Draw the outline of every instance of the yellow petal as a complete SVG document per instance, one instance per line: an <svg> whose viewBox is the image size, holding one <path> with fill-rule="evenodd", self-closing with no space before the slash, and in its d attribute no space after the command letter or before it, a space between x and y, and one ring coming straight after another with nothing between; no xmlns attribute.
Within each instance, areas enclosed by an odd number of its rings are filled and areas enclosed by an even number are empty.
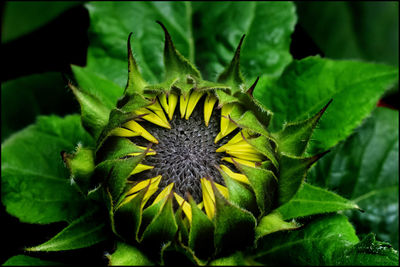
<svg viewBox="0 0 400 267"><path fill-rule="evenodd" d="M180 108L181 118L184 118L185 116L186 111L188 102L190 97L190 94L188 94L185 98L184 95L180 95Z"/></svg>
<svg viewBox="0 0 400 267"><path fill-rule="evenodd" d="M166 125L162 127L165 127L167 125L168 125L170 129L170 127L169 123L165 115L164 111L159 102L159 101L156 100L152 105L148 106L148 109L152 110L163 122L163 124ZM166 128L168 128L167 126Z"/></svg>
<svg viewBox="0 0 400 267"><path fill-rule="evenodd" d="M188 120L194 109L196 105L202 96L203 96L204 92L197 91L193 91L189 98L189 100L187 105L187 109L185 115L185 119Z"/></svg>
<svg viewBox="0 0 400 267"><path fill-rule="evenodd" d="M154 143L158 144L158 140L147 131L139 124L135 121L131 120L124 124L123 126L134 132L138 134L149 141L153 143Z"/></svg>
<svg viewBox="0 0 400 267"><path fill-rule="evenodd" d="M250 161L245 160L237 158L233 158L233 159L232 161L232 157L223 157L222 160L224 160L233 164L234 164L234 161L241 164L252 167L256 167L256 162Z"/></svg>
<svg viewBox="0 0 400 267"><path fill-rule="evenodd" d="M211 220L214 216L215 210L215 198L210 181L202 177L201 182L202 191L204 207L207 215Z"/></svg>
<svg viewBox="0 0 400 267"><path fill-rule="evenodd" d="M220 165L220 168L232 178L238 181L248 184L250 184L248 179L245 175L231 171L228 167L224 165Z"/></svg>
<svg viewBox="0 0 400 267"><path fill-rule="evenodd" d="M127 129L121 128L116 128L111 131L110 135L114 136L127 137L131 137L140 136L140 134Z"/></svg>
<svg viewBox="0 0 400 267"><path fill-rule="evenodd" d="M178 101L178 96L176 94L170 93L168 99L168 116L171 121Z"/></svg>
<svg viewBox="0 0 400 267"><path fill-rule="evenodd" d="M236 124L232 123L234 122L229 121L228 127L225 131L225 133L219 132L214 141L214 143L216 143L221 139L230 133L237 128Z"/></svg>
<svg viewBox="0 0 400 267"><path fill-rule="evenodd" d="M154 199L153 204L155 204L162 200L163 199L170 194L171 191L174 185L174 183L171 183L163 189L157 196L155 200Z"/></svg>
<svg viewBox="0 0 400 267"><path fill-rule="evenodd" d="M174 195L179 205L183 207L182 208L190 223L191 223L192 219L192 212L190 204L186 201L179 195L175 193L174 194Z"/></svg>
<svg viewBox="0 0 400 267"><path fill-rule="evenodd" d="M256 150L249 144L245 141L244 140L233 144L228 144L228 143L220 147L216 150L216 152L233 151L240 151L244 152L257 153L257 150Z"/></svg>
<svg viewBox="0 0 400 267"><path fill-rule="evenodd" d="M230 145L243 141L246 141L243 138L242 133L246 139L247 137L248 139L249 135L248 132L244 130L242 130L240 131L226 143Z"/></svg>
<svg viewBox="0 0 400 267"><path fill-rule="evenodd" d="M218 99L214 96L210 94L206 97L204 104L204 118L205 124L208 128L209 121L212 114L213 108L217 100Z"/></svg>
<svg viewBox="0 0 400 267"><path fill-rule="evenodd" d="M155 150L150 148L146 155L147 156L156 155L156 151ZM137 156L143 153L141 152L136 152L132 153L126 154L132 156ZM144 151L148 148L141 146L136 146L139 148L143 150Z"/></svg>
<svg viewBox="0 0 400 267"><path fill-rule="evenodd" d="M138 164L130 174L131 175L133 175L147 170L155 168L153 167L155 166L151 166L142 164Z"/></svg>
<svg viewBox="0 0 400 267"><path fill-rule="evenodd" d="M161 93L163 94L158 95L159 101L161 105L164 109L167 114L169 113L169 106L167 102L167 98L165 93Z"/></svg>
<svg viewBox="0 0 400 267"><path fill-rule="evenodd" d="M147 179L139 182L132 187L127 193L127 195L135 193L143 189L149 185L149 182L151 187L154 183L157 187L160 181L162 176L160 175L159 175L153 178Z"/></svg>
<svg viewBox="0 0 400 267"><path fill-rule="evenodd" d="M229 195L229 193L227 187L221 185L217 183L214 183L219 192L227 199L228 199Z"/></svg>
<svg viewBox="0 0 400 267"><path fill-rule="evenodd" d="M160 126L166 128L171 129L171 127L164 114L162 110L161 113L163 114L162 117L148 109L144 108L141 108L133 112L137 115L143 115L142 117L143 119Z"/></svg>
<svg viewBox="0 0 400 267"><path fill-rule="evenodd" d="M254 161L259 162L263 161L263 157L261 154L257 153L258 154L246 152L230 151L226 151L226 153L235 157L246 160L250 161Z"/></svg>
<svg viewBox="0 0 400 267"><path fill-rule="evenodd" d="M143 208L143 207L149 198L158 190L158 186L161 179L161 175L142 181L138 183L130 189L127 193L129 196L124 199L119 206L119 207L127 203L132 199L136 197L139 193L139 191L149 186L142 201L141 207Z"/></svg>
<svg viewBox="0 0 400 267"><path fill-rule="evenodd" d="M228 129L230 123L231 123L228 117L232 110L234 106L233 102L222 106L221 113L221 117L220 130L221 132L224 136L227 135L226 132Z"/></svg>

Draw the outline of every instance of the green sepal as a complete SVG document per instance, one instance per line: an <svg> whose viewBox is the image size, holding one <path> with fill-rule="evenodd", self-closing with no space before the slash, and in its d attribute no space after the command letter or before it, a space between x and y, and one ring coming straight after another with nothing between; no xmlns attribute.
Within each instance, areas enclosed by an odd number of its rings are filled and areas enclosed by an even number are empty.
<svg viewBox="0 0 400 267"><path fill-rule="evenodd" d="M254 191L258 206L261 212L261 216L266 213L270 211L273 207L275 203L275 199L278 180L274 173L272 171L261 168L255 167L251 167L235 162L234 162L236 167L245 175L246 175Z"/></svg>
<svg viewBox="0 0 400 267"><path fill-rule="evenodd" d="M216 88L215 93L218 99L218 107L221 107L226 104L238 102L238 99L235 97L226 92L228 90L224 89L217 89Z"/></svg>
<svg viewBox="0 0 400 267"><path fill-rule="evenodd" d="M89 148L85 148L80 144L77 145L76 150L73 154L69 154L63 151L61 153L63 160L67 167L70 171L71 177L74 181L79 187L81 191L87 193L89 189L90 185L90 179L93 173L95 168L94 157L94 151Z"/></svg>
<svg viewBox="0 0 400 267"><path fill-rule="evenodd" d="M353 202L342 197L334 193L319 187L314 186L307 183L303 183L301 187L291 200L278 208L277 210L281 213L284 220L308 216L310 215L326 213L352 209L359 209L358 205Z"/></svg>
<svg viewBox="0 0 400 267"><path fill-rule="evenodd" d="M70 250L88 247L108 239L109 237L109 233L106 226L107 224L106 220L104 220L105 216L96 208L96 209L82 216L71 223L65 228L60 232L48 241L40 245L34 247L26 248L25 251L57 251Z"/></svg>
<svg viewBox="0 0 400 267"><path fill-rule="evenodd" d="M305 158L298 158L287 156L282 153L280 160L280 173L278 185L278 200L280 206L292 199L293 197L299 189L306 176L308 170L315 162L329 151L327 151L311 157Z"/></svg>
<svg viewBox="0 0 400 267"><path fill-rule="evenodd" d="M149 85L144 88L144 93L154 93L156 94L165 93L167 94L173 90L174 84L180 79L175 77L176 78L172 78L157 84Z"/></svg>
<svg viewBox="0 0 400 267"><path fill-rule="evenodd" d="M202 266L206 265L207 262L198 258L190 248L178 241L170 241L161 247L161 265L174 266L191 266L193 265Z"/></svg>
<svg viewBox="0 0 400 267"><path fill-rule="evenodd" d="M117 234L129 242L139 241L138 235L142 217L142 209L141 207L143 199L147 191L148 187L139 192L137 195L128 202L117 208L113 213L113 218L115 226L115 230Z"/></svg>
<svg viewBox="0 0 400 267"><path fill-rule="evenodd" d="M233 111L230 115L231 120L235 123L238 127L248 129L265 136L270 136L269 132L266 129L257 118L251 110L248 110L242 114L238 113L236 115Z"/></svg>
<svg viewBox="0 0 400 267"><path fill-rule="evenodd" d="M220 168L218 168L219 171L224 180L226 186L228 190L229 196L229 201L237 205L242 208L252 212L256 218L260 212L259 208L258 208L256 199L254 191L246 185L232 178Z"/></svg>
<svg viewBox="0 0 400 267"><path fill-rule="evenodd" d="M131 153L141 153L145 152L135 144L127 138L114 136L110 136L103 144L97 152L96 155L96 163L99 163L103 161L110 160L118 159L126 156Z"/></svg>
<svg viewBox="0 0 400 267"><path fill-rule="evenodd" d="M159 212L153 219L144 231L141 240L142 246L149 248L155 256L159 257L160 249L161 245L173 239L178 229L178 226L175 219L175 215L173 209L173 194L170 194L163 203L163 204Z"/></svg>
<svg viewBox="0 0 400 267"><path fill-rule="evenodd" d="M192 88L196 88L197 81L201 79L201 75L199 71L195 68L193 64L177 51L172 41L171 37L166 28L160 21L156 21L163 28L165 35L164 58L164 62L166 74L165 79L168 80L179 78L179 80L174 83L175 87L179 88L185 96Z"/></svg>
<svg viewBox="0 0 400 267"><path fill-rule="evenodd" d="M141 155L127 158L110 160L104 161L97 165L95 171L95 179L104 179L105 184L110 190L111 195L113 200L117 203L119 202L121 194L122 194L126 186L126 182L134 168L141 162L144 156L144 152Z"/></svg>
<svg viewBox="0 0 400 267"><path fill-rule="evenodd" d="M273 147L271 143L271 139L263 135L258 136L260 137L252 138L247 138L243 137L246 141L248 143L253 146L253 148L268 158L272 163L277 170L279 169L279 164Z"/></svg>
<svg viewBox="0 0 400 267"><path fill-rule="evenodd" d="M87 131L91 133L94 138L97 139L105 125L108 123L109 110L97 97L93 95L88 92L81 91L76 87L69 83L69 86L79 103L81 108L81 116L82 124Z"/></svg>
<svg viewBox="0 0 400 267"><path fill-rule="evenodd" d="M256 228L256 240L257 240L262 237L275 232L280 231L287 230L291 230L299 228L301 225L296 222L293 220L289 222L284 221L281 214L277 211L275 210L262 218L258 224Z"/></svg>
<svg viewBox="0 0 400 267"><path fill-rule="evenodd" d="M127 244L123 242L117 242L116 250L113 254L106 256L109 260L108 266L148 266L153 265L155 264L151 261L149 259L146 255L137 248L133 246Z"/></svg>
<svg viewBox="0 0 400 267"><path fill-rule="evenodd" d="M133 111L140 108L150 104L151 102L142 96L138 94L134 93L133 95L129 96L126 95L118 102L119 108L115 108L111 110L108 121L107 125L102 130L100 135L97 139L97 146L96 151L101 147L104 142L109 136L112 130L123 125L125 123L138 117L138 116L133 113Z"/></svg>
<svg viewBox="0 0 400 267"><path fill-rule="evenodd" d="M142 219L139 231L139 236L140 240L142 239L143 235L143 233L147 227L151 222L154 218L160 211L163 206L166 199L163 200L152 204L148 207L144 208L143 212L142 213Z"/></svg>
<svg viewBox="0 0 400 267"><path fill-rule="evenodd" d="M204 80L200 80L197 85L196 91L197 90L204 91L215 90L219 89L220 90L226 91L230 93L231 93L231 88L225 84L221 83L218 83L210 81Z"/></svg>
<svg viewBox="0 0 400 267"><path fill-rule="evenodd" d="M252 244L254 240L255 234L256 218L248 211L243 209L227 200L223 196L215 186L214 183L211 182L215 197L215 215L213 219L215 225L214 238L214 242L216 250L216 254L223 253L223 254L231 252L238 249L241 249Z"/></svg>
<svg viewBox="0 0 400 267"><path fill-rule="evenodd" d="M128 56L128 78L127 83L124 94L128 95L132 95L134 93L139 93L139 94L143 93L143 89L147 84L144 79L143 79L138 67L136 61L133 56L131 47L130 38L131 40L132 31L129 35L127 42Z"/></svg>
<svg viewBox="0 0 400 267"><path fill-rule="evenodd" d="M241 48L245 35L243 35L240 40L239 44L236 50L233 58L228 67L221 73L217 79L217 82L229 85L231 88L231 94L233 94L237 92L243 91L244 83L244 79L240 71L240 54Z"/></svg>
<svg viewBox="0 0 400 267"><path fill-rule="evenodd" d="M178 229L179 241L185 244L187 244L189 239L189 232L190 224L188 220L189 219L184 218L182 206L179 206L175 213L175 219L178 226Z"/></svg>
<svg viewBox="0 0 400 267"><path fill-rule="evenodd" d="M193 198L189 195L188 199L192 212L192 221L189 234L189 240L188 245L190 249L192 249L199 258L205 259L211 256L214 251L214 224L206 215L197 205Z"/></svg>
<svg viewBox="0 0 400 267"><path fill-rule="evenodd" d="M277 133L272 134L279 144L278 148L281 153L292 156L302 156L306 150L308 144L310 140L312 134L319 120L332 101L332 98L318 113L308 119L299 122L287 123L281 131Z"/></svg>
<svg viewBox="0 0 400 267"><path fill-rule="evenodd" d="M267 128L271 120L273 113L259 101L251 95L259 79L258 77L256 80L250 88L245 92L236 92L234 96L237 97L240 102L245 108L247 110L251 110L255 115L260 122Z"/></svg>

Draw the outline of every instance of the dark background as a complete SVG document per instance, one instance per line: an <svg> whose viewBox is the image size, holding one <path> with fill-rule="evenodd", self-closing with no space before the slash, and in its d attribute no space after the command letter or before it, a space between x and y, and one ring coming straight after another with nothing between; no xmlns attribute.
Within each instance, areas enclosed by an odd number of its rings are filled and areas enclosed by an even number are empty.
<svg viewBox="0 0 400 267"><path fill-rule="evenodd" d="M39 80L31 87L44 88L50 92L52 84L64 88L66 84L62 75L71 75L70 64L84 66L86 62L86 53L89 42L88 37L89 18L87 10L83 7L81 2L62 12L48 23L31 32L6 42L1 41L1 83L28 75L50 72L55 72L56 82L51 81L45 82ZM35 225L20 223L18 219L7 214L3 205L1 205L1 222L0 233L2 245L0 259L0 264L4 263L9 257L19 254L23 254L23 248L40 244L46 241L52 237L67 225L66 223L56 223L48 225ZM67 263L78 262L82 264L106 264L107 262L103 252L112 250L112 243L102 243L89 248L66 252L48 253L31 253L27 255L37 256L44 259L57 261L61 260ZM313 40L304 26L302 14L309 12L308 3L296 3L298 9L299 21L292 36L292 41L290 49L291 53L296 60L312 55L319 55L324 56L324 52ZM66 88L64 93L58 93L57 97L63 97L66 106L60 107L55 107L50 104L46 105L40 110L40 114L54 114L62 115L79 112L79 106ZM11 133L33 122L35 115L23 114L16 112L14 117L2 114L2 127L5 120L16 120L16 127L7 132L2 130L2 141ZM398 109L398 90L393 90L383 98L379 105L386 105ZM7 11L7 3L1 2L0 7L1 19L3 31L4 16ZM38 97L43 91L33 91L34 96ZM7 95L2 91L2 106ZM353 9L357 12L357 4L353 5ZM24 122L18 123L21 119Z"/></svg>

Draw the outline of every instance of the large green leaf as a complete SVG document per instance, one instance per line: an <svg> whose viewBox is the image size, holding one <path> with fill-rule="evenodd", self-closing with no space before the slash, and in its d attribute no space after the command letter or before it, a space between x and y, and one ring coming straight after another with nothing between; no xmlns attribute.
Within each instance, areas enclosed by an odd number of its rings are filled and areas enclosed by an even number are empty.
<svg viewBox="0 0 400 267"><path fill-rule="evenodd" d="M21 129L34 122L37 115L43 115L52 114L65 115L79 110L79 105L75 102L72 94L65 89L65 84L60 73L51 72L36 74L22 77L17 79L5 82L1 84L1 138L2 142L14 132Z"/></svg>
<svg viewBox="0 0 400 267"><path fill-rule="evenodd" d="M194 35L196 42L196 62L206 79L215 80L217 75L221 73L231 60L242 35L246 34L241 54L241 69L246 77L251 80L258 76L266 75L273 77L279 76L285 67L292 59L289 52L290 38L297 19L293 2L260 2L251 1L247 2L193 2L194 18Z"/></svg>
<svg viewBox="0 0 400 267"><path fill-rule="evenodd" d="M334 99L325 113L321 118L313 134L308 150L311 154L329 149L351 134L352 132L372 110L376 105L381 95L398 80L398 69L390 66L347 60L337 61L315 57L309 57L305 59L293 61L285 70L281 77L275 83L265 79L260 79L254 95L274 113L271 125L272 131L278 131L282 126L284 122L291 122L303 120L315 114L332 99Z"/></svg>
<svg viewBox="0 0 400 267"><path fill-rule="evenodd" d="M347 140L336 147L311 170L309 177L309 182L333 190L357 203L366 212L360 213L356 211L351 213L351 217L360 233L376 232L378 239L391 242L398 249L398 206L399 196L398 187L399 173L398 167L399 115L398 111L378 107L359 129Z"/></svg>
<svg viewBox="0 0 400 267"><path fill-rule="evenodd" d="M328 58L353 58L362 59L397 65L398 63L398 32L399 28L398 19L398 3L393 1L368 2L364 1L356 2L323 2L297 2L299 18L299 24L304 27L307 32Z"/></svg>
<svg viewBox="0 0 400 267"><path fill-rule="evenodd" d="M191 24L192 17L191 4L188 2L164 2L144 1L142 2L92 2L85 5L89 11L91 23L89 31L91 41L88 52L87 67L90 70L114 82L120 86L125 87L128 76L127 49L126 45L129 33L133 32L131 44L134 55L144 79L150 82L160 82L164 74L163 53L164 33L161 27L155 22L159 19L167 28L177 48L183 56L193 61L194 55L194 47Z"/></svg>
<svg viewBox="0 0 400 267"><path fill-rule="evenodd" d="M315 214L334 212L343 210L354 209L359 208L355 203L340 196L334 193L319 187L313 186L307 183L303 183L301 188L291 200L278 208L278 210L282 215L282 219L286 220L294 218L303 217Z"/></svg>
<svg viewBox="0 0 400 267"><path fill-rule="evenodd" d="M93 146L93 140L81 126L79 115L71 115L64 118L53 116L39 116L36 123L13 135L2 144L1 163L1 182L2 202L10 214L19 218L22 222L43 224L60 221L70 221L81 213L86 204L85 200L78 192L76 187L71 184L68 170L63 164L60 154L62 150L72 152L79 141L84 146Z"/></svg>
<svg viewBox="0 0 400 267"><path fill-rule="evenodd" d="M10 258L5 262L1 265L8 266L52 266L63 265L63 264L51 261L42 260L38 258L28 256L24 255L17 255Z"/></svg>
<svg viewBox="0 0 400 267"><path fill-rule="evenodd" d="M303 229L290 232L282 232L269 235L260 240L259 245L255 253L255 260L264 264L295 265L306 265L310 266L325 265L367 265L371 264L386 265L396 265L398 261L398 253L392 249L385 248L384 244L370 239L359 242L354 229L345 216L336 214L318 218L306 225Z"/></svg>
<svg viewBox="0 0 400 267"><path fill-rule="evenodd" d="M4 17L2 23L2 27L1 38L2 42L8 42L37 29L49 22L65 11L74 6L81 4L83 1L76 1L38 2L34 3L26 1L10 2L5 3Z"/></svg>
<svg viewBox="0 0 400 267"><path fill-rule="evenodd" d="M74 221L59 233L48 241L44 243L37 246L25 249L28 251L57 251L70 250L82 248L91 246L105 240L109 238L106 224L107 222L106 217L101 215L97 210L93 210L79 218Z"/></svg>

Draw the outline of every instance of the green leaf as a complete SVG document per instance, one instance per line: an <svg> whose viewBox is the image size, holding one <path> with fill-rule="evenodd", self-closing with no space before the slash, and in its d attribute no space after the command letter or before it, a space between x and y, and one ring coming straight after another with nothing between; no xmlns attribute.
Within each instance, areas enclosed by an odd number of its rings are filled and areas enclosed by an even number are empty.
<svg viewBox="0 0 400 267"><path fill-rule="evenodd" d="M285 232L279 232L266 236L259 240L255 254L255 260L264 264L273 262L274 264L285 265L311 265L315 266L320 265L335 265L336 261L336 257L341 256L344 251L359 241L352 226L348 221L346 217L342 215L331 215L322 217L313 221L300 230Z"/></svg>
<svg viewBox="0 0 400 267"><path fill-rule="evenodd" d="M371 233L372 234L367 235L363 240L349 249L343 254L337 256L335 265L341 265L345 266L352 265L360 265L381 266L394 266L398 265L399 259L398 251L396 251L392 248L390 244L384 242L380 242L375 240L375 235Z"/></svg>
<svg viewBox="0 0 400 267"><path fill-rule="evenodd" d="M2 144L1 162L2 202L10 214L19 218L22 222L43 224L60 221L69 221L77 217L86 206L84 199L70 182L68 170L63 164L60 154L61 150L70 151L74 150L76 144L80 143L84 146L93 146L93 141L89 134L82 128L79 116L71 115L64 118L53 116L40 116L36 123L13 135Z"/></svg>
<svg viewBox="0 0 400 267"><path fill-rule="evenodd" d="M117 242L117 246L116 251L112 254L108 256L109 260L109 265L114 266L143 266L154 265L154 263L148 259L148 258L145 254L135 247L122 242Z"/></svg>
<svg viewBox="0 0 400 267"><path fill-rule="evenodd" d="M382 1L384 2L329 2L325 3L315 2L297 2L296 5L298 9L299 19L299 23L307 32L328 58L355 58L395 65L394 66L398 65L398 49L399 45L397 36L399 28L398 23L398 2ZM375 40L382 40L376 43ZM318 21L317 25L314 21ZM345 41L346 45L342 45Z"/></svg>
<svg viewBox="0 0 400 267"><path fill-rule="evenodd" d="M303 217L316 214L334 212L343 210L354 209L360 209L355 203L327 190L305 183L304 182L302 186L293 198L288 202L281 206L277 209L282 215L282 219L286 220L294 218Z"/></svg>
<svg viewBox="0 0 400 267"><path fill-rule="evenodd" d="M313 184L330 189L358 204L366 212L362 213L355 211L349 213L351 219L355 224L359 232L364 234L375 232L380 240L388 241L398 248L398 232L399 170L398 144L399 140L399 115L398 111L382 108L376 108L370 117L355 132L346 142L339 144L314 167L309 174L308 181Z"/></svg>
<svg viewBox="0 0 400 267"><path fill-rule="evenodd" d="M21 129L35 122L36 116L41 115L53 114L62 115L70 114L78 111L78 106L72 94L65 89L65 84L60 73L52 72L43 73L26 76L13 80L5 82L1 84L1 138L2 142L9 136L16 131Z"/></svg>
<svg viewBox="0 0 400 267"><path fill-rule="evenodd" d="M5 262L1 265L6 266L61 266L64 264L60 263L51 261L42 260L38 258L28 256L24 255L17 255L10 258Z"/></svg>
<svg viewBox="0 0 400 267"><path fill-rule="evenodd" d="M63 12L73 7L82 3L82 1L64 1L62 2L51 2L47 3L43 2L34 3L26 2L6 2L4 9L5 9L1 37L2 43L11 41L26 34L38 29L57 17Z"/></svg>
<svg viewBox="0 0 400 267"><path fill-rule="evenodd" d="M215 80L218 74L222 72L232 59L236 47L243 34L247 34L241 53L241 63L244 76L250 79L263 75L267 76L276 77L280 75L284 68L292 59L289 52L290 40L297 19L294 4L290 2L261 2L250 1L246 2L193 2L194 16L193 20L196 26L194 33L196 48L196 62L206 79Z"/></svg>
<svg viewBox="0 0 400 267"><path fill-rule="evenodd" d="M256 228L256 239L258 239L269 234L279 231L286 230L292 230L300 227L300 224L299 224L294 221L289 222L285 222L282 216L279 211L274 211L263 217L262 218L258 224Z"/></svg>
<svg viewBox="0 0 400 267"><path fill-rule="evenodd" d="M48 241L40 245L25 249L28 251L57 251L70 250L88 247L108 239L109 237L107 230L107 223L105 218L99 213L95 210L88 213L84 215L70 224L54 237Z"/></svg>
<svg viewBox="0 0 400 267"><path fill-rule="evenodd" d="M90 17L91 24L89 30L91 42L88 50L87 69L101 76L110 80L124 88L128 77L126 44L129 33L133 31L132 38L132 50L144 80L153 83L161 82L165 71L163 61L163 51L162 47L164 39L164 33L156 21L160 21L167 27L170 34L176 45L177 50L185 57L193 62L194 56L194 44L191 25L192 16L191 5L189 2L160 2L146 1L144 2L123 2L119 3L105 2L91 2L86 4Z"/></svg>
<svg viewBox="0 0 400 267"><path fill-rule="evenodd" d="M281 77L275 83L261 78L254 93L257 98L275 114L270 127L272 131L279 131L283 122L293 122L306 119L311 115L317 113L329 100L334 99L328 110L322 117L313 135L307 152L313 154L328 149L348 137L351 133L373 109L376 105L381 95L398 81L398 69L390 66L346 60L337 61L315 57L309 57L302 60L293 61L285 70Z"/></svg>

